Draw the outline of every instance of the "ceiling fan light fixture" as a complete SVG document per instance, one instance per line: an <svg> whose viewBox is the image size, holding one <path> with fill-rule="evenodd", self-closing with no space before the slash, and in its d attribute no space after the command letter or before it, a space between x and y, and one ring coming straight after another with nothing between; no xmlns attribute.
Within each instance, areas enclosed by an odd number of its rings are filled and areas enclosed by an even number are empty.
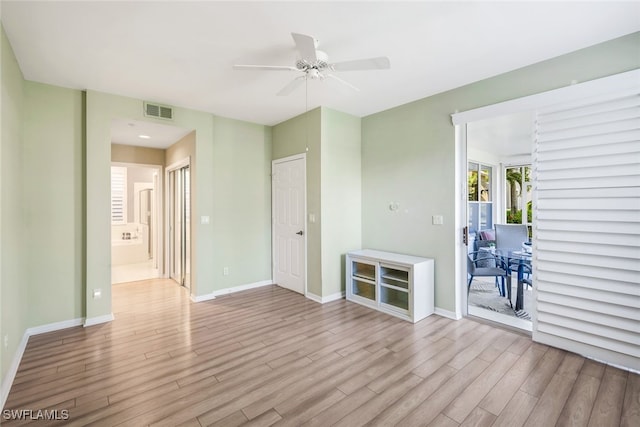
<svg viewBox="0 0 640 427"><path fill-rule="evenodd" d="M308 73L308 76L312 79L317 79L321 77L321 74L318 69L314 68L310 68L307 73Z"/></svg>

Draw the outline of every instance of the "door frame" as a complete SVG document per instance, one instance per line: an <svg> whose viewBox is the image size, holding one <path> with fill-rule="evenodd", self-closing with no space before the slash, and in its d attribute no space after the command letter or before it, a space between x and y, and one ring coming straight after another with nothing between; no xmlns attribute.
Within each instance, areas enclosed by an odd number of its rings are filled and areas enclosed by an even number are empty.
<svg viewBox="0 0 640 427"><path fill-rule="evenodd" d="M170 202L171 200L171 194L170 181L169 177L170 173L187 166L191 172L191 159L188 155L187 157L171 164L165 168L165 204L165 215L166 221L164 222L165 226L164 253L164 271L163 278L171 278L171 239L170 220L171 216L170 211L172 207ZM188 288L190 293L192 288L193 288L191 282ZM193 224L192 218L190 218L190 224ZM192 240L190 235L189 240L190 244ZM193 213L192 206L189 211ZM190 272L192 269L192 265L190 265ZM190 234L192 231L190 227Z"/></svg>
<svg viewBox="0 0 640 427"><path fill-rule="evenodd" d="M271 229L272 239L272 282L275 282L276 274L277 256L275 222L276 214L275 191L275 182L273 178L274 168L276 164L284 163L296 160L303 160L303 188L305 189L304 196L304 209L303 216L304 232L303 236L304 258L304 270L303 279L304 277L303 296L308 297L308 249L307 204L307 176L306 172L307 168L306 153L301 153L273 160L272 159L271 174L271 187L272 225Z"/></svg>
<svg viewBox="0 0 640 427"><path fill-rule="evenodd" d="M524 111L532 111L556 104L592 98L608 94L629 86L630 82L636 82L640 74L640 70L633 70L609 76L601 77L596 79L511 100L451 114L451 119L455 129L455 234L455 299L456 319L467 315L467 295L466 291L467 271L466 255L467 247L462 243L463 229L467 225L466 188L467 137L466 123ZM531 314L533 329L537 330L537 312L535 306ZM537 243L535 233L532 241L535 248ZM535 228L535 210L532 216Z"/></svg>

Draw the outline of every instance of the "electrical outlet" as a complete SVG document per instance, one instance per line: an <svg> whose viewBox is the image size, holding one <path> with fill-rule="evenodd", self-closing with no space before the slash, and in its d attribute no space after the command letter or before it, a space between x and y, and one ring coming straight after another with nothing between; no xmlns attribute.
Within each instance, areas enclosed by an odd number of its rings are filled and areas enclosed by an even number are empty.
<svg viewBox="0 0 640 427"><path fill-rule="evenodd" d="M223 270L223 274L224 276L228 276L229 274L229 269L228 267L224 267Z"/></svg>
<svg viewBox="0 0 640 427"><path fill-rule="evenodd" d="M93 298L96 299L100 299L101 297L101 289L98 288L93 290Z"/></svg>
<svg viewBox="0 0 640 427"><path fill-rule="evenodd" d="M432 224L435 225L443 225L443 216L441 215L433 215L432 218Z"/></svg>

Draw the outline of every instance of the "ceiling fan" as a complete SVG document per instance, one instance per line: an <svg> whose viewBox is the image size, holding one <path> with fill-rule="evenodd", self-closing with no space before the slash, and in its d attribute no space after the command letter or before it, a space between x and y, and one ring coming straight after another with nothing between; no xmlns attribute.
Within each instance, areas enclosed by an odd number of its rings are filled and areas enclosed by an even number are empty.
<svg viewBox="0 0 640 427"><path fill-rule="evenodd" d="M346 61L331 63L328 60L328 56L325 52L317 50L318 42L314 37L307 35L295 33L291 33L300 56L294 66L266 65L233 65L234 69L245 70L251 70L294 71L302 73L278 92L277 95L282 96L289 95L305 81L308 79L317 79L322 80L326 78L331 78L355 90L359 90L358 88L333 74L332 72L389 69L391 64L387 57L379 57Z"/></svg>

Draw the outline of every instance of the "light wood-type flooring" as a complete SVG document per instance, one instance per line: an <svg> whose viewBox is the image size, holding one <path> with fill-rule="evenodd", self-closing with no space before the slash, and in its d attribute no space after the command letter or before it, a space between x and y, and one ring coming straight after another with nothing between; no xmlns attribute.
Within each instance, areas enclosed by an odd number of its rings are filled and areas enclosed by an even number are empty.
<svg viewBox="0 0 640 427"><path fill-rule="evenodd" d="M57 425L141 426L148 425L357 426L362 425L437 426L640 426L640 376L604 365L567 352L531 342L529 337L466 319L456 321L433 315L415 325L343 300L322 305L274 285L219 297L208 302L191 303L184 289L167 280L153 280L113 286L114 322L85 328L79 327L31 337L4 409L68 409L69 420L56 422L34 421L34 426ZM5 426L26 423L3 420Z"/></svg>

